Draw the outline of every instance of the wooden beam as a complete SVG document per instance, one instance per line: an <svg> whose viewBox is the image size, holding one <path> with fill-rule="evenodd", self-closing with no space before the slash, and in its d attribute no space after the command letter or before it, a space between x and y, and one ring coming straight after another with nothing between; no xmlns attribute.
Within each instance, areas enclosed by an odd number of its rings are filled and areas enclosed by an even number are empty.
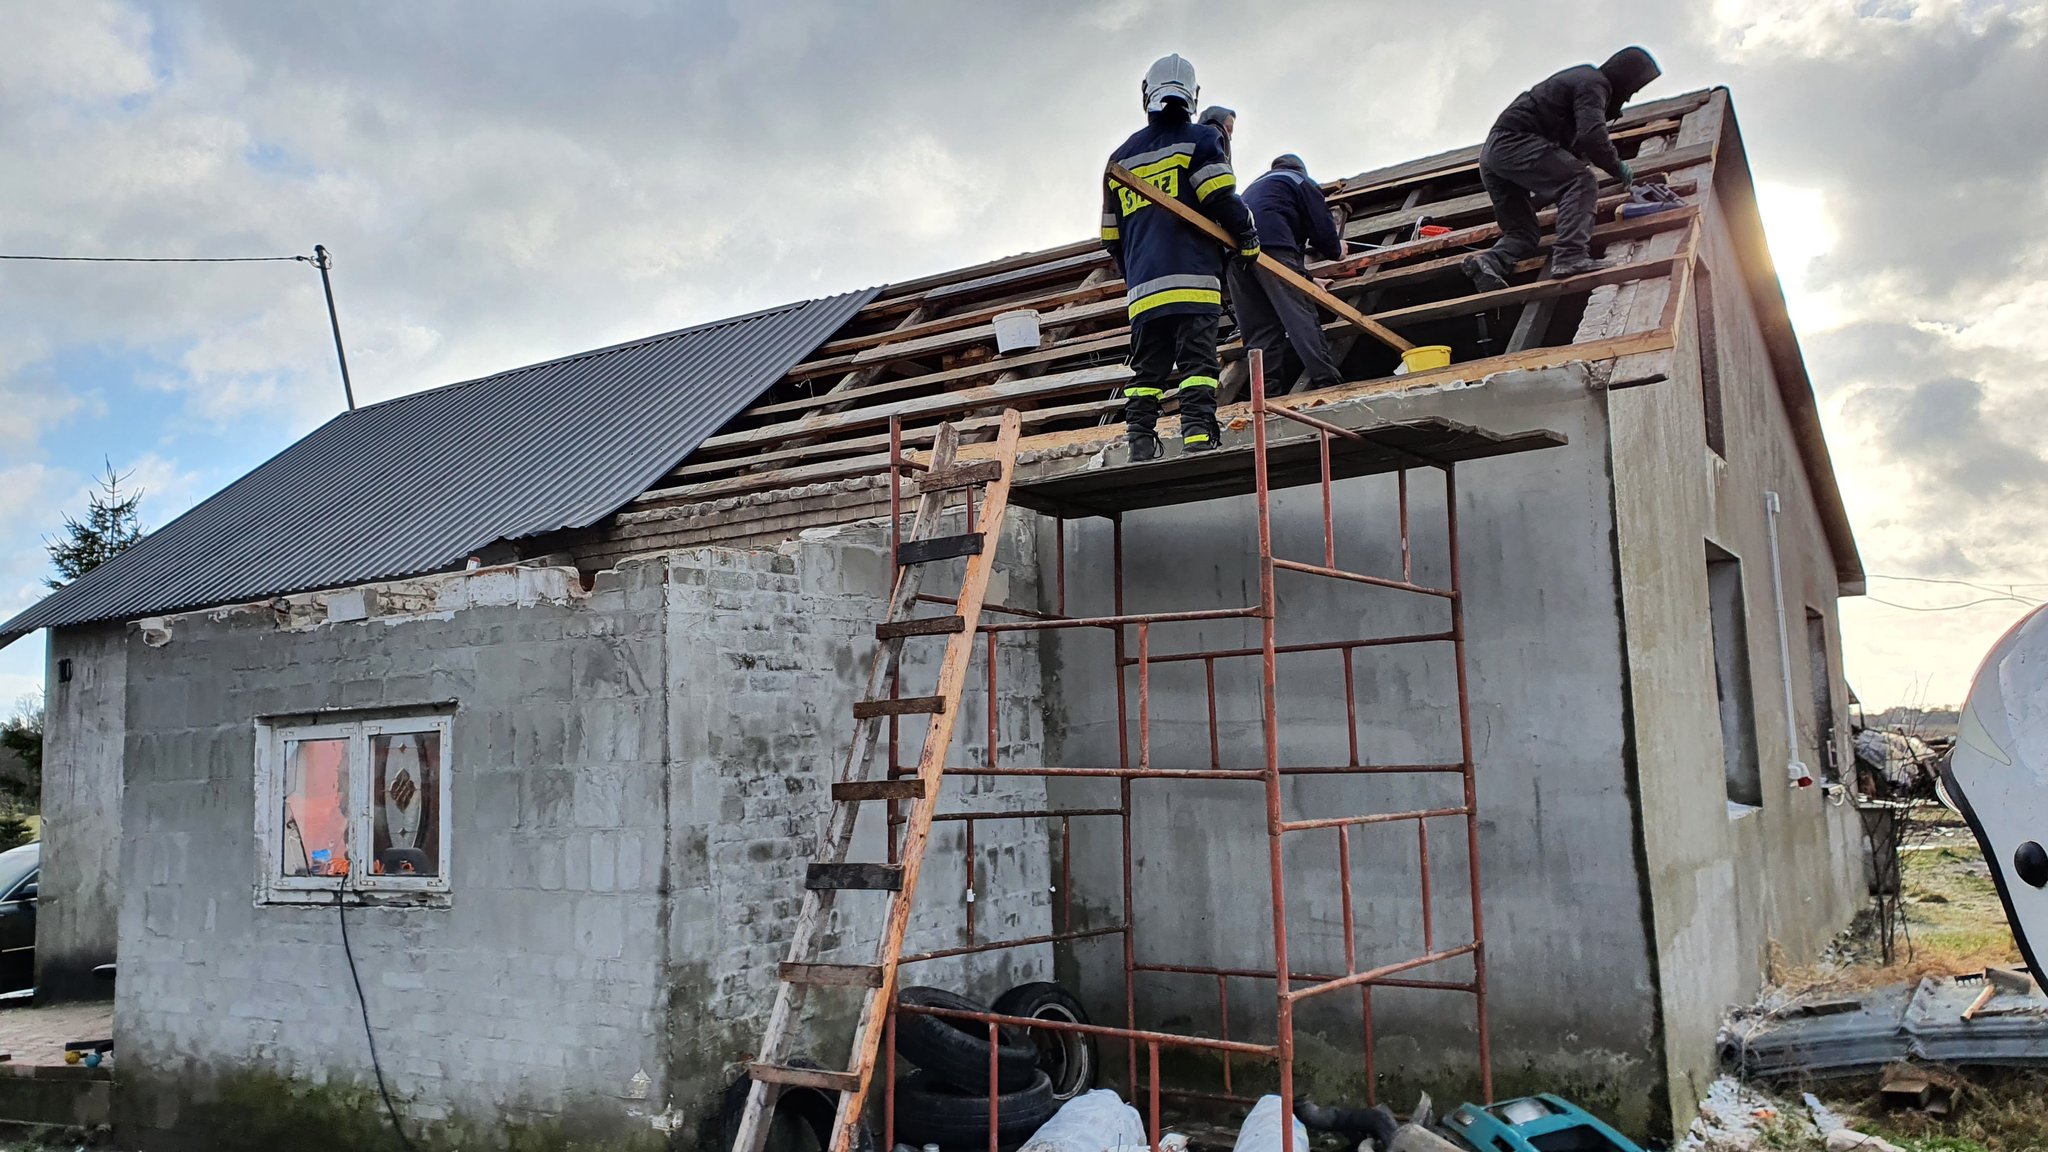
<svg viewBox="0 0 2048 1152"><path fill-rule="evenodd" d="M960 411L1001 401L1023 398L1037 399L1121 382L1130 376L1129 368L1120 364L1096 366L1005 385L988 385L908 399L871 408L855 409L825 417L830 430L886 423L891 415L905 417ZM738 442L754 443L787 435L800 429L797 421L784 424L713 436L703 442L709 447Z"/></svg>
<svg viewBox="0 0 2048 1152"><path fill-rule="evenodd" d="M1436 168L1424 173L1366 184L1354 185L1347 183L1326 198L1333 204L1340 204L1377 193L1395 191L1406 187L1477 173L1478 147L1469 149L1471 159L1465 162ZM1681 123L1677 118L1663 118L1608 133L1611 141L1619 141L1670 133L1678 130Z"/></svg>
<svg viewBox="0 0 2048 1152"><path fill-rule="evenodd" d="M1256 261L1259 269L1283 281L1327 310L1351 323L1398 351L1406 352L1414 345L1351 307L1310 280L1269 255L1261 253ZM1222 228L1179 200L1136 176L1120 165L1110 164L1108 172L1112 179L1216 240L1228 249L1234 249L1236 243Z"/></svg>
<svg viewBox="0 0 2048 1152"><path fill-rule="evenodd" d="M743 412L742 416L764 416L809 410L846 400L861 400L954 383L979 377L996 375L1008 369L1055 362L1124 346L1128 343L1127 331L1119 330L1113 333L1094 335L1078 341L938 372L876 383L847 393L756 405Z"/></svg>
<svg viewBox="0 0 2048 1152"><path fill-rule="evenodd" d="M919 338L988 323L998 313L1019 308L1029 308L1045 311L1102 300L1122 293L1121 280L1115 280L1092 287L1066 289L1021 300L985 305L928 321L911 328L897 329L832 340L816 350L820 356L839 356L903 339Z"/></svg>
<svg viewBox="0 0 2048 1152"><path fill-rule="evenodd" d="M1347 223L1344 232L1347 238L1363 237L1412 224L1421 214L1438 220L1470 214L1491 213L1492 203L1489 196L1482 192L1450 200L1420 205L1412 209L1400 209L1354 220ZM1710 143L1660 153L1654 159L1630 166L1638 177L1654 175L1711 161L1715 145ZM1603 186L1615 186L1615 181L1602 179Z"/></svg>

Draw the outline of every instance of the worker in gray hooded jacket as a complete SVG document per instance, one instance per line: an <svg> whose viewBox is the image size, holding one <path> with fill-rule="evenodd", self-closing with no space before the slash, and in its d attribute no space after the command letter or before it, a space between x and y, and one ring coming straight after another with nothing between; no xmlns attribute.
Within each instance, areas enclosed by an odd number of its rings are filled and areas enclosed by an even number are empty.
<svg viewBox="0 0 2048 1152"><path fill-rule="evenodd" d="M1619 116L1624 104L1662 73L1649 53L1638 46L1619 51L1597 68L1584 64L1558 72L1517 97L1494 123L1480 154L1480 177L1495 209L1502 236L1489 251L1466 257L1460 267L1481 292L1503 289L1517 262L1535 256L1541 248L1536 208L1555 201L1557 218L1550 273L1555 279L1598 269L1589 249L1599 185L1588 163L1630 185L1634 176L1608 137L1607 124Z"/></svg>

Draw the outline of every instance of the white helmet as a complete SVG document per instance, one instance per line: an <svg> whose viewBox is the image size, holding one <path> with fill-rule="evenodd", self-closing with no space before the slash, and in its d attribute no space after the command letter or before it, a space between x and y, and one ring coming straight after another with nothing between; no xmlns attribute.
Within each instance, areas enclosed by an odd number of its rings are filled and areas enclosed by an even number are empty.
<svg viewBox="0 0 2048 1152"><path fill-rule="evenodd" d="M2003 635L1980 666L1961 716L1957 740L1942 779L1946 794L1970 825L1979 842L2021 952L2038 979L2045 977L2037 945L2048 945L2048 853L2041 842L2048 839L2048 609L2037 609Z"/></svg>
<svg viewBox="0 0 2048 1152"><path fill-rule="evenodd" d="M1180 99L1191 115L1198 106L1199 89L1193 65L1177 54L1161 58L1153 63L1141 83L1141 93L1146 111L1151 112L1163 110L1168 99Z"/></svg>

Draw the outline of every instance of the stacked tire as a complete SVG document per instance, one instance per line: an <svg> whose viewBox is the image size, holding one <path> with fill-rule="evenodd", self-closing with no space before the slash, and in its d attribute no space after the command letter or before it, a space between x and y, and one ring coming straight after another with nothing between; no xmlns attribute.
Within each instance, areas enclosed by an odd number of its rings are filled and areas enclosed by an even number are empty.
<svg viewBox="0 0 2048 1152"><path fill-rule="evenodd" d="M992 1059L989 1026L972 1021L903 1012L896 1016L896 1051L900 1061L916 1067L893 1087L895 1140L913 1146L936 1144L949 1152L988 1148L992 1071L997 1142L1003 1148L1018 1146L1051 1119L1065 1100L1094 1085L1093 1042L1085 1046L1090 1058L1080 1062L1069 1056L1069 1046L1044 1039L1068 1034L998 1028ZM1077 1002L1054 984L1032 984L1010 990L991 1007L937 988L909 987L898 992L898 1005L957 1012L1009 1014L1047 1018L1088 1022Z"/></svg>

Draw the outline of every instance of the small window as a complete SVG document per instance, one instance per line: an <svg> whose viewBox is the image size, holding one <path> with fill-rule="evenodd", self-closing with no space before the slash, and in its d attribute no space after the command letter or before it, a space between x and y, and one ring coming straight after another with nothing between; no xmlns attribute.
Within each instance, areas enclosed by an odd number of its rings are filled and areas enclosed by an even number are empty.
<svg viewBox="0 0 2048 1152"><path fill-rule="evenodd" d="M1722 742L1727 800L1734 804L1758 808L1762 803L1762 789L1746 631L1746 612L1740 560L1709 543L1705 546L1710 606L1709 621Z"/></svg>
<svg viewBox="0 0 2048 1152"><path fill-rule="evenodd" d="M1693 273L1693 302L1702 396L1705 439L1710 449L1725 460L1726 452L1721 369L1713 306L1713 279L1705 263L1695 262Z"/></svg>
<svg viewBox="0 0 2048 1152"><path fill-rule="evenodd" d="M330 902L338 892L377 892L391 895L444 893L447 887L449 717L429 716L298 725L259 724L257 782L261 794L259 840L264 844L262 898L277 902Z"/></svg>
<svg viewBox="0 0 2048 1152"><path fill-rule="evenodd" d="M1840 776L1836 750L1836 729L1831 667L1826 621L1821 613L1810 608L1806 612L1811 694L1814 711L1814 751L1823 770L1822 780L1832 782L1838 781Z"/></svg>

